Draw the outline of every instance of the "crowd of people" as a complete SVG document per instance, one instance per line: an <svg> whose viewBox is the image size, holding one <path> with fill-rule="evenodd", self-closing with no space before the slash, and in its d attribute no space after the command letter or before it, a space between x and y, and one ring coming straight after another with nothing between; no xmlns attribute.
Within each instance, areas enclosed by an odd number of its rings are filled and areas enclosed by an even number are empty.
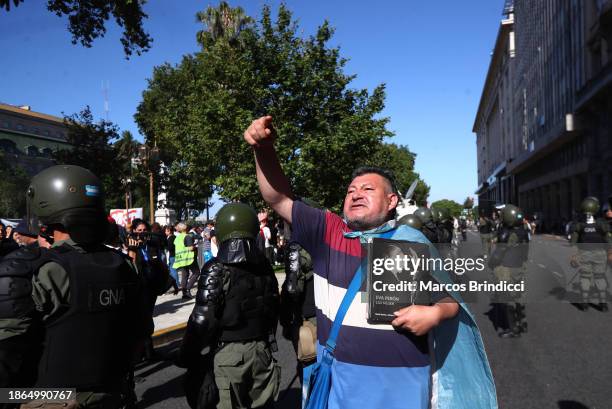
<svg viewBox="0 0 612 409"><path fill-rule="evenodd" d="M106 217L100 179L79 166L54 166L34 176L27 191L28 218L13 229L3 228L0 292L0 387L75 388L78 394L64 406L71 408L106 408L135 407L133 367L138 360L153 357L152 316L157 296L169 292L195 301L175 364L187 368L183 386L191 408L272 408L280 387L280 370L273 356L278 321L295 348L305 409L324 407L409 408L426 409L434 402L438 409L497 409L495 386L476 320L460 294L452 289L428 292L426 302L400 306L386 322L370 323L363 300L368 297L363 266L368 258L368 244L377 239L392 243L399 240L421 246L436 256L435 244L453 258L459 235L468 227L444 210L420 208L413 214L400 217L395 213L400 199L392 173L378 167L358 167L352 175L340 216L292 193L291 187L280 166L274 148L275 131L270 116L253 121L243 136L255 153L256 175L261 195L279 219L273 219L243 203L226 204L214 220L197 227L181 222L169 227L135 218L124 228ZM508 203L497 215L479 220L485 254L497 280L517 280L527 258L518 245L529 242L530 226L519 208ZM601 293L601 270L586 270L605 258L612 236L606 225L593 217L600 205L591 197L583 202L584 221L572 231L573 244L597 244L596 251L586 247L574 260L581 269L581 285L588 294L593 282ZM510 325L504 336L515 336L526 329L520 301L498 300ZM427 274L438 284L453 284L452 270L434 269ZM273 265L285 263L286 277L280 292ZM53 403L38 400L22 408L52 408Z"/></svg>

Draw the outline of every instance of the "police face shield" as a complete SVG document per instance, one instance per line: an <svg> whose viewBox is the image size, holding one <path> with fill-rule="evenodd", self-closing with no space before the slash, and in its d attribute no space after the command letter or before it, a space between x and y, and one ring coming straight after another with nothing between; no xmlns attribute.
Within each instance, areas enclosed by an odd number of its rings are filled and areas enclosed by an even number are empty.
<svg viewBox="0 0 612 409"><path fill-rule="evenodd" d="M254 240L250 239L228 239L220 244L217 257L222 263L232 264L243 263L249 263L256 264L261 260L262 256L257 249Z"/></svg>

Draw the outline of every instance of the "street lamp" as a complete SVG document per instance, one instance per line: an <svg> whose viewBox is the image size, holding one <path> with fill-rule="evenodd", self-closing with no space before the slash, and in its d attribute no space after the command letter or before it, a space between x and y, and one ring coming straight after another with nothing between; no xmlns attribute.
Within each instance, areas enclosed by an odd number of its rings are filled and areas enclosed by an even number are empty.
<svg viewBox="0 0 612 409"><path fill-rule="evenodd" d="M154 209L154 190L153 167L159 160L159 149L156 145L152 147L146 144L142 144L138 149L138 157L148 171L149 179L150 224L154 223L155 210Z"/></svg>

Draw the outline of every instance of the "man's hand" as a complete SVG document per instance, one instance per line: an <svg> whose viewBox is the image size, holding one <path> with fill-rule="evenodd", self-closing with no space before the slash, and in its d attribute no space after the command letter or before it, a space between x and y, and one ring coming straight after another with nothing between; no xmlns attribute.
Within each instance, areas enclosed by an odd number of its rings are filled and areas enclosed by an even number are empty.
<svg viewBox="0 0 612 409"><path fill-rule="evenodd" d="M419 336L426 334L434 327L438 325L441 319L441 312L437 305L431 306L412 305L399 310L394 313L396 317L391 323L393 326L405 329Z"/></svg>
<svg viewBox="0 0 612 409"><path fill-rule="evenodd" d="M432 306L413 305L399 310L394 313L396 317L391 323L393 326L405 329L419 336L427 334L430 330L444 320L449 319L457 315L459 310L459 306L455 300L449 297L445 297L436 304Z"/></svg>
<svg viewBox="0 0 612 409"><path fill-rule="evenodd" d="M257 147L268 144L272 144L276 136L276 132L272 124L272 116L263 116L253 121L244 134L245 141L252 146Z"/></svg>

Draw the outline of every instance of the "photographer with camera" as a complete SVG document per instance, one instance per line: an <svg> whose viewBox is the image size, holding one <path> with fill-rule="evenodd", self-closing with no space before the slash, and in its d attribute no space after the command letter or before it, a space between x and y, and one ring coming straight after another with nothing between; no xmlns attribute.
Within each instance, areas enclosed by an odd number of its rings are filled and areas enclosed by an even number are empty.
<svg viewBox="0 0 612 409"><path fill-rule="evenodd" d="M158 236L151 233L149 225L147 222L141 219L134 219L132 222L132 229L127 238L128 244L128 254L132 259L136 265L142 279L148 309L152 317L157 296L162 294L166 291L169 280L169 274L168 269L163 261L162 254L162 244ZM146 359L150 359L153 355L153 346L150 338L146 341L144 354Z"/></svg>

